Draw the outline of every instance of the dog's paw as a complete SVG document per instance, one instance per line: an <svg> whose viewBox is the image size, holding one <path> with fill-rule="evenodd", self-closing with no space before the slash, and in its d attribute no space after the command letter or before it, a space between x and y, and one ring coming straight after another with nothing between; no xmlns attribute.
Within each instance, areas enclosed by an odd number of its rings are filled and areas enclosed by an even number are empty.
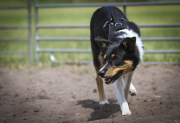
<svg viewBox="0 0 180 123"><path fill-rule="evenodd" d="M127 102L124 102L121 107L122 115L131 115L131 111L130 110Z"/></svg>
<svg viewBox="0 0 180 123"><path fill-rule="evenodd" d="M122 111L122 115L131 115L131 111L129 110L125 110L127 111Z"/></svg>
<svg viewBox="0 0 180 123"><path fill-rule="evenodd" d="M132 96L136 96L136 91L131 91L128 93Z"/></svg>
<svg viewBox="0 0 180 123"><path fill-rule="evenodd" d="M129 93L131 96L135 96L137 93L137 92L134 86L133 85L132 83L130 86Z"/></svg>
<svg viewBox="0 0 180 123"><path fill-rule="evenodd" d="M107 99L103 101L100 101L99 104L101 105L109 104L109 103Z"/></svg>

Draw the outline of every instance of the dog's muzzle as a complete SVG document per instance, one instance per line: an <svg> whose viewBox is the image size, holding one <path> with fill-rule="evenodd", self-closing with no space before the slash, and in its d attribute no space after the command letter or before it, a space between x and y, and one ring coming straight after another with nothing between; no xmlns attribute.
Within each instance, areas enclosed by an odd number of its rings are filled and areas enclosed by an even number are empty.
<svg viewBox="0 0 180 123"><path fill-rule="evenodd" d="M106 73L108 65L108 62L106 62L103 67L99 70L98 75L102 78L104 78L104 76Z"/></svg>

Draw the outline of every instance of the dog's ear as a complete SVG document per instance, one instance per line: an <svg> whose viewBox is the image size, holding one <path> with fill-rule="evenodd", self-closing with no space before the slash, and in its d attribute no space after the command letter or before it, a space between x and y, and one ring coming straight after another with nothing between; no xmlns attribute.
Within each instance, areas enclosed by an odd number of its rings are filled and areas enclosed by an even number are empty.
<svg viewBox="0 0 180 123"><path fill-rule="evenodd" d="M98 42L103 42L108 44L112 44L113 42L109 40L105 39L100 36L97 37L93 39Z"/></svg>
<svg viewBox="0 0 180 123"><path fill-rule="evenodd" d="M107 47L108 45L114 43L112 41L105 39L100 36L97 37L93 39L96 40L94 41L101 42L102 46L102 47L103 52Z"/></svg>
<svg viewBox="0 0 180 123"><path fill-rule="evenodd" d="M136 37L127 37L129 38L125 38L122 43L127 50L132 52L133 51L135 50L136 41Z"/></svg>

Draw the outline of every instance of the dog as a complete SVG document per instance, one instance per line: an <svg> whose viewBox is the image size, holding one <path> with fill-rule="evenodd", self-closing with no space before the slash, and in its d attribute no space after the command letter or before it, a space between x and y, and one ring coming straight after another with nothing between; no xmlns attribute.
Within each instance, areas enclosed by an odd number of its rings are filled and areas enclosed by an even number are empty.
<svg viewBox="0 0 180 123"><path fill-rule="evenodd" d="M108 6L110 7L102 7L96 10L92 16L90 24L90 31L91 35L90 37L91 41L91 45L93 57L93 62L97 75L96 79L99 95L100 100L99 104L103 105L104 104L109 104L108 100L106 99L103 84L103 78L107 85L113 83L113 84L122 115L130 115L131 113L128 103L128 93L133 96L137 93L135 88L131 82L132 77L134 72L137 67L141 62L143 58L144 50L144 44L140 36L140 31L138 27L135 23L129 21L120 9L114 7Z"/></svg>

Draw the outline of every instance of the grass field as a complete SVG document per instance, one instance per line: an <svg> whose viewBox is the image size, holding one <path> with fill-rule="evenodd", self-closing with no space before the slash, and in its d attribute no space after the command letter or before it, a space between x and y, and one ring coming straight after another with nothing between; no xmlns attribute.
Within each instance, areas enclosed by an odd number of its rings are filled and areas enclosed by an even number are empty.
<svg viewBox="0 0 180 123"><path fill-rule="evenodd" d="M180 22L180 18L179 14L180 12L179 5L173 5L169 6L157 6L131 7L127 7L127 16L129 20L134 22L138 24L174 24ZM39 13L39 25L69 25L67 24L73 25L77 25L81 24L86 25L90 23L90 20L93 13L98 7L89 7L83 8L58 8L40 9L38 13ZM0 10L0 26L23 26L27 25L27 10ZM39 29L39 37L90 37L90 30L86 28L87 29ZM89 41L78 42L70 41L41 41L39 45L42 49L87 49L91 49ZM141 28L141 33L142 37L180 37L180 30L179 26L174 28ZM156 40L152 42L145 42L145 50L180 50L180 41L163 41L157 42ZM144 54L144 61L157 61L180 62L180 54ZM87 53L55 53L55 57L59 60L72 60L76 61L83 60L92 60L92 55ZM0 39L14 39L27 38L29 33L25 30L0 30ZM10 42L6 43L4 42L0 42L0 51L27 51L28 47L27 43L19 42ZM13 63L28 63L28 56L24 55L0 55L0 64L7 65ZM32 6L32 22L33 56L33 61L35 61L35 54L34 31L34 11ZM51 63L49 57L49 53L40 53L40 62L44 64L47 63ZM5 6L5 3L1 5ZM18 4L21 5L21 3Z"/></svg>

